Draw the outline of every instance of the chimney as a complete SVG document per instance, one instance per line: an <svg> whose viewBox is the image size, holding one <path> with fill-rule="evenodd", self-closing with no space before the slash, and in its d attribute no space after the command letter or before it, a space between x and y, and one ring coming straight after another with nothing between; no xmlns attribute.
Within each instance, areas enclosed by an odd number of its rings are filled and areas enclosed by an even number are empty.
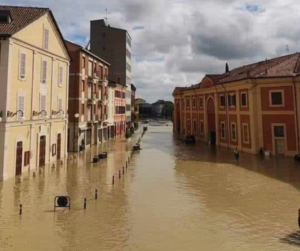
<svg viewBox="0 0 300 251"><path fill-rule="evenodd" d="M229 73L230 72L229 69L228 63L226 63L225 72L225 73Z"/></svg>

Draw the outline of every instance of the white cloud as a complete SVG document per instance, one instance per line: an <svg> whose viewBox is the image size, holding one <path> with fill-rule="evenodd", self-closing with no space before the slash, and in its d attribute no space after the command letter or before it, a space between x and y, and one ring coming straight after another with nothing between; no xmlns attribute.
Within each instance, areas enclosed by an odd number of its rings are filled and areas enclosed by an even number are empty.
<svg viewBox="0 0 300 251"><path fill-rule="evenodd" d="M85 45L88 41L90 20L104 18L107 7L110 25L127 29L133 39L133 81L137 88L137 95L151 102L161 98L172 99L171 94L175 86L184 86L198 83L206 73L222 73L225 69L225 62L229 63L230 68L256 61L284 54L287 43L292 53L300 49L300 29L298 23L298 14L300 10L300 2L289 0L284 1L278 0L249 1L243 0L155 0L114 0L106 1L84 0L55 0L51 1L33 0L6 0L6 4L15 4L29 6L46 6L52 9L65 37L72 40L81 41Z"/></svg>

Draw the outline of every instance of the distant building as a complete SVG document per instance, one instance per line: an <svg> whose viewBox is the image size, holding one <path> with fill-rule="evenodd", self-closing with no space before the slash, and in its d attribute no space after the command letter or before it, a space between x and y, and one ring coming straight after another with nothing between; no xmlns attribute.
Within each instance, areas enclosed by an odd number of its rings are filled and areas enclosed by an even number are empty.
<svg viewBox="0 0 300 251"><path fill-rule="evenodd" d="M126 130L126 99L125 95L126 91L126 87L125 86L114 83L115 87L114 86L115 114L114 118L115 124L115 135L117 136L121 136L125 134Z"/></svg>
<svg viewBox="0 0 300 251"><path fill-rule="evenodd" d="M90 48L91 52L97 55L105 60L111 64L109 75L109 79L117 84L125 87L125 100L126 98L125 109L126 121L130 127L131 121L131 90L132 76L131 49L131 38L128 32L122 29L111 27L103 20L97 20L91 21L90 42Z"/></svg>
<svg viewBox="0 0 300 251"><path fill-rule="evenodd" d="M69 70L70 58L62 35L55 19L50 9L45 8L7 6L0 6L0 56L1 60L0 69L0 81L1 85L0 100L0 180L5 180L22 174L26 176L27 172L45 166L46 164L67 158L67 139L68 121L67 117L68 105Z"/></svg>
<svg viewBox="0 0 300 251"><path fill-rule="evenodd" d="M104 142L108 139L107 117L108 109L108 95L107 91L108 81L109 64L105 61L79 45L69 41L65 41L72 59L70 69L69 107L69 115L68 142L70 152L77 152L81 149L82 150L89 146Z"/></svg>
<svg viewBox="0 0 300 251"><path fill-rule="evenodd" d="M274 155L283 155L292 156L299 153L300 97L300 53L296 53L239 67L229 71L227 66L225 73L205 76L200 83L190 87L176 87L173 93L175 105L174 131L183 137L187 135L194 135L198 141L210 142L211 145L216 145L255 154L265 152Z"/></svg>
<svg viewBox="0 0 300 251"><path fill-rule="evenodd" d="M156 118L162 118L163 116L163 110L165 102L164 100L158 100L158 101L152 104L152 116Z"/></svg>
<svg viewBox="0 0 300 251"><path fill-rule="evenodd" d="M138 105L139 109L139 117L142 118L151 118L152 116L152 105L148 103L143 103Z"/></svg>

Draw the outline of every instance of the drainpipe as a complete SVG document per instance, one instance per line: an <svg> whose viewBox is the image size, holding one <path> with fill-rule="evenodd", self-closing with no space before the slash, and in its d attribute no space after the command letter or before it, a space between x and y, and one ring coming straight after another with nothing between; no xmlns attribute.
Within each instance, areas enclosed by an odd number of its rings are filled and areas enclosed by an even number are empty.
<svg viewBox="0 0 300 251"><path fill-rule="evenodd" d="M298 112L297 99L298 101L297 94L296 85L295 78L296 74L294 74L293 78L292 76L294 91L294 97L296 117L296 123L297 139L297 149L299 154L299 144L300 146L299 139L299 127L298 116Z"/></svg>
<svg viewBox="0 0 300 251"><path fill-rule="evenodd" d="M230 127L229 122L229 118L228 103L228 94L226 89L222 83L221 85L225 92L226 97L225 95L225 99L226 112L227 128L227 147L230 148L230 144L229 129Z"/></svg>

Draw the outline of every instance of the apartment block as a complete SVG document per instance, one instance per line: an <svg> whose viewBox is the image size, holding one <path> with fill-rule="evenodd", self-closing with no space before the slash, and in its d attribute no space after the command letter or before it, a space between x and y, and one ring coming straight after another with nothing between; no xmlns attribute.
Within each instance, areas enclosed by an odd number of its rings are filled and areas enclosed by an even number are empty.
<svg viewBox="0 0 300 251"><path fill-rule="evenodd" d="M106 24L105 20L95 20L91 21L90 42L90 48L91 52L102 58L111 64L109 75L109 80L115 83L120 86L124 86L126 104L125 102L125 120L130 127L131 119L131 88L132 78L131 45L131 38L129 34L126 30L121 29L112 27Z"/></svg>
<svg viewBox="0 0 300 251"><path fill-rule="evenodd" d="M87 147L107 141L111 135L109 132L115 130L108 127L114 126L113 121L108 121L109 110L113 109L114 103L109 104L108 81L108 77L110 64L81 46L69 41L65 41L71 57L70 74L69 103L69 121L68 134L69 152L77 152L83 150Z"/></svg>

